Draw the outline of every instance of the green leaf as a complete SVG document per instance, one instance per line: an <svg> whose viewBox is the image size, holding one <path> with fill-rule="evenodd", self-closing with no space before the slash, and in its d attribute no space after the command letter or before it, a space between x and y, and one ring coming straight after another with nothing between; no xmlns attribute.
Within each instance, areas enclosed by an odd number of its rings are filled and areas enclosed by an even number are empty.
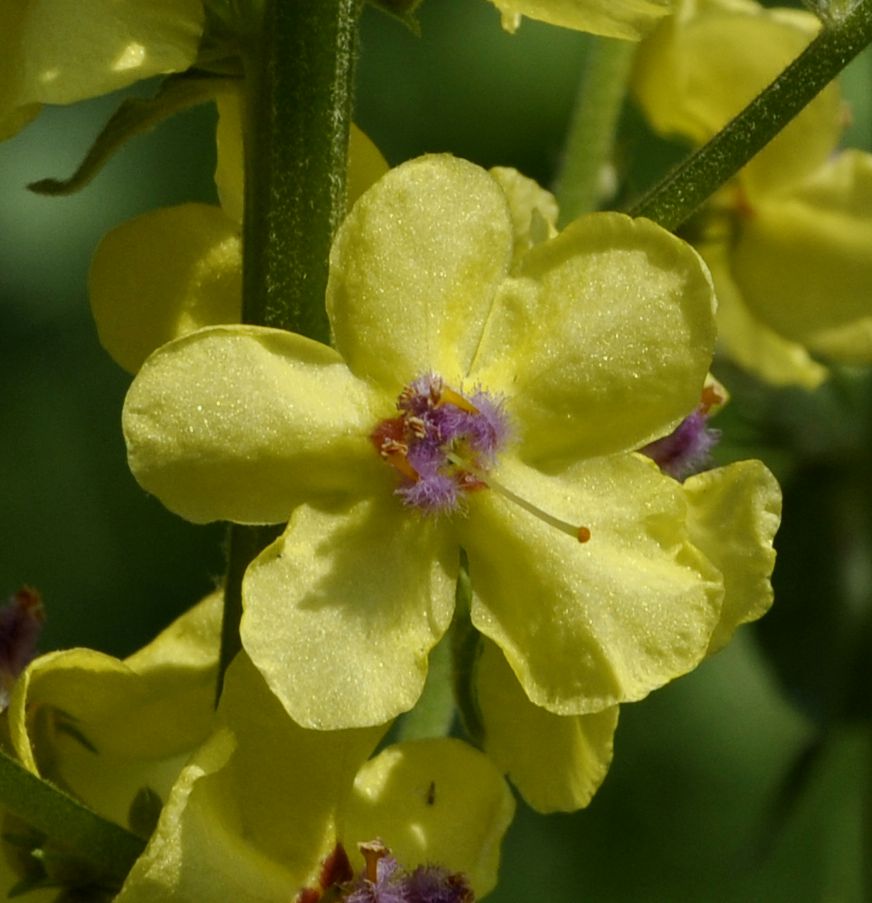
<svg viewBox="0 0 872 903"><path fill-rule="evenodd" d="M69 854L92 866L101 874L120 883L145 847L144 841L125 829L103 818L51 784L33 775L6 753L0 752L0 806L49 837L62 839Z"/></svg>

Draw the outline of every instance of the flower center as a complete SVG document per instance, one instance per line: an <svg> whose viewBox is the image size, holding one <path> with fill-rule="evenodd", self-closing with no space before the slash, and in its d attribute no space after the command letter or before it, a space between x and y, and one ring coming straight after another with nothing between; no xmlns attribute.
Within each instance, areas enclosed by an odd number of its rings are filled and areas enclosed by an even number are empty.
<svg viewBox="0 0 872 903"><path fill-rule="evenodd" d="M500 483L490 472L510 433L510 426L501 402L481 388L469 395L448 386L436 373L418 377L403 389L397 400L399 415L379 422L370 437L383 460L398 473L400 484L396 491L406 505L431 513L450 513L461 507L465 494L489 488L551 526L583 543L590 539L590 529L555 517Z"/></svg>
<svg viewBox="0 0 872 903"><path fill-rule="evenodd" d="M448 513L460 507L464 494L488 487L486 476L509 433L508 423L500 403L481 389L468 396L446 385L438 375L430 374L418 378L404 388L397 401L398 416L381 421L370 436L382 459L396 470L400 478L397 493L407 505L432 513Z"/></svg>

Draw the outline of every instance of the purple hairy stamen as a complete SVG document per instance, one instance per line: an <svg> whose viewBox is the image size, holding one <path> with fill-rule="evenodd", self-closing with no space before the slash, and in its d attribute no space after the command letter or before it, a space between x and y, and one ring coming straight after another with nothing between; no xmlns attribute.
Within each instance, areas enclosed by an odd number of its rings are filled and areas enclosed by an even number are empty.
<svg viewBox="0 0 872 903"><path fill-rule="evenodd" d="M399 416L380 422L371 437L382 458L399 472L401 481L396 493L406 505L431 513L448 513L461 507L464 494L488 486L483 476L493 465L509 434L508 423L500 402L479 388L469 397L445 385L440 376L428 374L416 379L404 388L397 401Z"/></svg>

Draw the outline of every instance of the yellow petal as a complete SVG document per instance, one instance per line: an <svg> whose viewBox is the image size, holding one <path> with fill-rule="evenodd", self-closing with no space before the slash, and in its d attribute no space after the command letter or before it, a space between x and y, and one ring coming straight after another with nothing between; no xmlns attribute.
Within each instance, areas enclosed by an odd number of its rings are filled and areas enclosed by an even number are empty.
<svg viewBox="0 0 872 903"><path fill-rule="evenodd" d="M130 467L140 484L175 512L197 523L223 519L244 523L283 523L300 500L319 494L370 487L389 476L367 436L390 402L384 401L352 376L333 349L291 333L254 326L215 326L195 333L162 347L147 360L131 386L124 406L123 423Z"/></svg>
<svg viewBox="0 0 872 903"><path fill-rule="evenodd" d="M580 217L555 238L533 247L523 262L519 278L506 282L495 304L469 378L496 393L504 393L524 459L540 461L600 454L638 447L667 432L697 405L714 347L714 296L707 270L691 247L646 219L634 220L621 214L603 213Z"/></svg>
<svg viewBox="0 0 872 903"><path fill-rule="evenodd" d="M725 593L720 618L709 645L710 654L725 646L738 626L761 617L772 603L773 595L770 579L775 561L773 541L781 516L781 492L776 480L761 461L747 460L711 470L689 478L682 484L689 503L688 522L691 539L723 574Z"/></svg>
<svg viewBox="0 0 872 903"><path fill-rule="evenodd" d="M430 739L391 745L363 767L355 780L344 831L346 837L362 840L381 839L401 865L409 872L419 865L434 864L465 874L478 898L493 889L496 883L501 841L514 813L514 801L499 772L485 755L455 739Z"/></svg>
<svg viewBox="0 0 872 903"><path fill-rule="evenodd" d="M357 199L387 172L389 168L387 162L372 140L353 123L350 128L347 179L347 204L350 209Z"/></svg>
<svg viewBox="0 0 872 903"><path fill-rule="evenodd" d="M729 256L731 249L725 241L700 246L699 251L710 267L718 298L717 322L719 348L727 356L746 370L763 380L777 386L797 385L811 390L821 384L828 376L828 370L813 359L802 345L784 338L755 316L748 308L730 270Z"/></svg>
<svg viewBox="0 0 872 903"><path fill-rule="evenodd" d="M240 90L229 90L218 95L216 99L218 114L218 122L216 132L216 148L217 152L215 176L215 181L222 209L227 216L238 225L243 222L244 202L244 158L242 116L243 96Z"/></svg>
<svg viewBox="0 0 872 903"><path fill-rule="evenodd" d="M136 372L148 355L160 345L207 325L238 322L241 316L241 244L237 226L218 207L192 203L147 213L126 222L106 234L95 252L89 275L90 301L100 340L115 361L130 372Z"/></svg>
<svg viewBox="0 0 872 903"><path fill-rule="evenodd" d="M260 554L248 569L243 584L244 613L241 628L243 646L291 716L306 728L331 729L379 724L412 707L420 694L427 671L427 656L447 628L452 615L458 551L445 524L408 511L386 490L382 497L325 510L305 505L296 510L284 535Z"/></svg>
<svg viewBox="0 0 872 903"><path fill-rule="evenodd" d="M618 719L618 706L588 715L556 715L530 702L499 650L493 643L485 641L485 647L476 667L478 698L484 726L484 750L509 776L528 804L539 812L572 811L587 806L605 777L612 759L613 739Z"/></svg>
<svg viewBox="0 0 872 903"><path fill-rule="evenodd" d="M524 176L516 170L508 167L494 167L489 171L505 193L508 203L514 232L513 269L518 265L523 257L532 246L556 235L556 225L559 211L556 199L551 193L542 188L534 181Z"/></svg>
<svg viewBox="0 0 872 903"><path fill-rule="evenodd" d="M96 0L14 0L0 5L0 136L10 134L10 120L23 117L20 110L41 103L65 104L110 92L147 77L187 69L195 59L203 24L203 6L200 0Z"/></svg>
<svg viewBox="0 0 872 903"><path fill-rule="evenodd" d="M509 269L513 244L512 227L505 196L491 176L475 165L449 156L422 157L393 169L361 197L338 232L332 251L327 303L337 347L355 375L379 382L394 396L416 376L435 370L454 385L467 371L498 284Z"/></svg>
<svg viewBox="0 0 872 903"><path fill-rule="evenodd" d="M651 28L657 21L675 8L678 0L492 0L502 14L504 27L510 31L516 30L521 15L556 25L610 37L637 40Z"/></svg>
<svg viewBox="0 0 872 903"><path fill-rule="evenodd" d="M474 626L500 646L531 702L560 715L588 714L639 698L696 666L702 658L719 615L723 586L720 574L688 540L685 504L679 484L661 474L654 463L636 454L589 460L558 473L543 474L504 457L496 475L503 485L552 516L589 529L589 540L582 544L490 489L471 497L469 519L461 524L462 543L468 552L473 597L471 615Z"/></svg>
<svg viewBox="0 0 872 903"><path fill-rule="evenodd" d="M733 258L733 273L750 310L775 331L825 357L845 363L870 363L872 357L872 156L859 151L845 151L792 192L767 198L756 205L753 213L743 224Z"/></svg>

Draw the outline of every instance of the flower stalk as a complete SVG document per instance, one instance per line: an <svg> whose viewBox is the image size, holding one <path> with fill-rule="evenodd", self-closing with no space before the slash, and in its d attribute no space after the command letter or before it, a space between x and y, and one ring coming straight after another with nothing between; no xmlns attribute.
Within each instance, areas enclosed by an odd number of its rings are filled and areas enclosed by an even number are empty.
<svg viewBox="0 0 872 903"><path fill-rule="evenodd" d="M266 0L243 53L246 83L245 156L245 208L243 230L243 322L286 329L327 343L329 331L324 302L330 244L346 207L346 171L358 29L363 0L332 0L322 3L289 3L278 0ZM241 580L247 566L272 535L259 529L235 526L230 529L219 689L227 666L240 647L238 624L241 614Z"/></svg>
<svg viewBox="0 0 872 903"><path fill-rule="evenodd" d="M843 18L826 22L818 35L800 55L759 95L715 136L669 173L630 209L631 216L644 216L673 231L680 227L712 194L733 176L774 137L858 54L872 41L872 0L860 0Z"/></svg>
<svg viewBox="0 0 872 903"><path fill-rule="evenodd" d="M583 214L597 209L602 196L603 175L612 158L617 125L627 92L636 46L634 42L603 38L589 38L587 55L565 143L563 157L554 188L560 209L561 223L565 224Z"/></svg>

